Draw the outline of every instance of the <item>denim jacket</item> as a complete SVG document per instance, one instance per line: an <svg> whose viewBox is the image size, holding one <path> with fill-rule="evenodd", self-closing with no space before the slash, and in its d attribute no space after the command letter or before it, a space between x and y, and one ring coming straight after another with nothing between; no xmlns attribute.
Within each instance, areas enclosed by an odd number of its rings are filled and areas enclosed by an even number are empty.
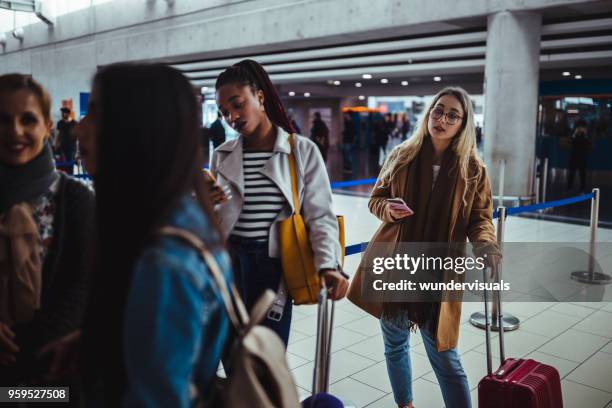
<svg viewBox="0 0 612 408"><path fill-rule="evenodd" d="M199 254L193 247L173 237L162 237L153 245L147 247L135 263L130 291L126 306L124 326L124 357L127 386L122 405L132 407L188 407L190 403L190 383L197 387L200 395L206 395L216 372L228 334L229 321L220 296L217 291L209 271ZM219 237L214 233L209 220L194 200L184 196L172 212L166 224L188 230L202 239L210 248L219 243ZM232 280L229 255L222 249L212 251L228 283Z"/></svg>

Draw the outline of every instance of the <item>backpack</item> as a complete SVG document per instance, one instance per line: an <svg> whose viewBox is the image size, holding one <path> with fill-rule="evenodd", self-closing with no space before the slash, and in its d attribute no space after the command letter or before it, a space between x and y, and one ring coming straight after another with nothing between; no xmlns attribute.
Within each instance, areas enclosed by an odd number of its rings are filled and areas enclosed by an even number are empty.
<svg viewBox="0 0 612 408"><path fill-rule="evenodd" d="M266 315L275 297L274 292L268 289L256 303L249 316L234 284L227 285L215 259L200 238L188 231L169 226L160 229L161 235L179 238L185 241L199 251L211 274L217 290L221 297L236 335L229 352L231 369L226 379L216 377L209 395L197 395L197 389L192 386L192 395L195 399L194 406L200 408L221 407L244 408L295 408L300 406L297 389L287 363L284 344L278 335L268 328L257 325Z"/></svg>

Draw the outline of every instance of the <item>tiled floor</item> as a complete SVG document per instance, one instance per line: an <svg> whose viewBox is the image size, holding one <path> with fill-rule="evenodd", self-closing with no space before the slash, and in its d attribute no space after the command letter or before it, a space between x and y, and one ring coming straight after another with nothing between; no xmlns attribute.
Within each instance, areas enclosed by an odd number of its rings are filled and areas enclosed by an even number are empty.
<svg viewBox="0 0 612 408"><path fill-rule="evenodd" d="M505 334L506 354L513 357L528 357L556 367L561 372L564 407L597 408L612 407L612 303L533 303L507 302L505 309L521 319L521 327L516 331ZM331 361L330 392L359 407L388 408L396 407L387 375L382 342L378 321L344 300L337 303ZM294 309L292 333L288 350L289 361L302 396L308 395L311 389L316 327L316 306L299 306ZM588 242L589 232L587 227L514 217L510 217L507 223L506 241L538 242ZM477 406L477 383L486 373L485 340L483 331L471 326L468 318L473 312L481 310L481 305L474 303L464 303L459 348L472 392L473 406ZM411 336L415 406L422 408L442 408L444 404L435 377L425 353L419 334ZM379 223L367 210L367 199L335 194L334 201L336 213L345 215L347 245L369 240ZM359 260L359 254L347 258L345 268L349 274L353 273ZM612 242L612 230L599 229L599 242ZM500 355L494 346L494 356Z"/></svg>

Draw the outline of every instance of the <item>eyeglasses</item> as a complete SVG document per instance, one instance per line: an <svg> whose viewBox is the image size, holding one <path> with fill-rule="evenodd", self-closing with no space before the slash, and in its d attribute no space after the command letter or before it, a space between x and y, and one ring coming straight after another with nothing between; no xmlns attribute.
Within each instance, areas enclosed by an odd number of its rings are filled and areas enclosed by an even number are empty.
<svg viewBox="0 0 612 408"><path fill-rule="evenodd" d="M448 113L445 113L443 108L438 107L436 108L435 108L431 111L430 116L435 120L440 120L444 116L446 119L447 124L452 125L456 124L458 120L459 122L463 117L459 115L452 111Z"/></svg>

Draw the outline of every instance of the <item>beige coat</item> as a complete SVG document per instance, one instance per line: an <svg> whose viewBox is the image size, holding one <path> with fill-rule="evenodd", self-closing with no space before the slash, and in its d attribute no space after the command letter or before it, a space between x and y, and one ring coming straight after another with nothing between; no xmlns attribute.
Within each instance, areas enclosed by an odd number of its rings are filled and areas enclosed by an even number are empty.
<svg viewBox="0 0 612 408"><path fill-rule="evenodd" d="M476 179L466 182L459 177L459 183L452 198L451 222L448 239L449 242L465 242L467 238L472 242L496 242L495 228L492 222L492 215L493 209L490 185L484 166L473 160L470 164L469 179L478 174ZM408 175L408 164L399 170L389 186L383 186L379 179L373 188L369 203L369 209L382 223L371 240L366 253L372 243L381 242L395 242L399 241L400 225L391 218L386 198L403 197ZM438 322L435 335L437 350L443 351L457 347L461 317L461 302L442 302L439 311ZM360 264L350 287L348 297L355 304L379 319L382 312L382 303L365 303L361 297L361 274L364 266ZM465 203L461 199L465 190Z"/></svg>

